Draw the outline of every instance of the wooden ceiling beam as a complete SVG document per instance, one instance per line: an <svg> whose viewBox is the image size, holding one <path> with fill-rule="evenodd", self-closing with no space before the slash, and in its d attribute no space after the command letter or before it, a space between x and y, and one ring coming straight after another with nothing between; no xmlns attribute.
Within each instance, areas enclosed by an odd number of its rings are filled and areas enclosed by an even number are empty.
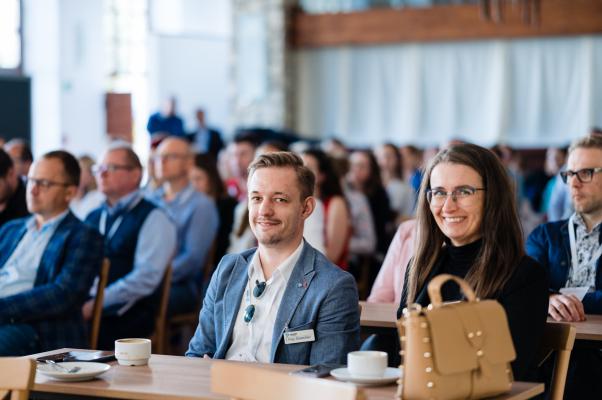
<svg viewBox="0 0 602 400"><path fill-rule="evenodd" d="M374 45L407 42L454 41L460 40L503 39L526 37L564 36L602 33L602 0L538 0L538 12L533 21L527 22L520 6L514 6L504 3L502 10L502 22L497 22L483 18L478 5L442 5L425 8L375 9L349 13L325 14L307 14L300 11L292 11L289 22L289 43L295 48L353 45Z"/></svg>

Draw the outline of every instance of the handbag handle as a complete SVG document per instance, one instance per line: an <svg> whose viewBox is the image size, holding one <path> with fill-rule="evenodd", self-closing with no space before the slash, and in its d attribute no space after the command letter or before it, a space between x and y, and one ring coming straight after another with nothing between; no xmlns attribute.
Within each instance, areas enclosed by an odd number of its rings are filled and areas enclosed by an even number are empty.
<svg viewBox="0 0 602 400"><path fill-rule="evenodd" d="M443 304L441 296L441 288L444 283L452 279L460 288L469 302L477 301L476 295L470 286L465 280L453 275L449 274L440 274L432 279L428 285L427 290L433 307L438 307Z"/></svg>

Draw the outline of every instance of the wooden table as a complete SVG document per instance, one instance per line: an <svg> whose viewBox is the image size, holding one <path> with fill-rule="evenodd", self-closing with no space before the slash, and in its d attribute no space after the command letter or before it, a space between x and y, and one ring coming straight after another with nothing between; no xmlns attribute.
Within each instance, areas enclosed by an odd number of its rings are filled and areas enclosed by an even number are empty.
<svg viewBox="0 0 602 400"><path fill-rule="evenodd" d="M602 315L587 314L585 321L581 322L572 322L571 324L576 327L576 340L583 340L602 341ZM548 317L548 322L557 322L552 319Z"/></svg>
<svg viewBox="0 0 602 400"><path fill-rule="evenodd" d="M65 398L65 395L93 397L121 398L147 400L158 399L206 399L213 400L227 398L210 392L210 368L213 363L230 361L217 361L209 359L191 358L176 356L152 355L148 366L134 367L121 366L113 361L111 369L97 379L85 382L68 382L54 381L41 374L37 374L32 394L32 398ZM498 400L519 400L531 398L543 392L544 384L535 383L515 382L510 393L494 398ZM394 383L386 386L374 387L365 387L364 392L368 400L390 400L394 399L397 387ZM302 368L297 365L269 364L257 364L262 368L276 369L285 373ZM36 357L74 349L61 349L31 356Z"/></svg>
<svg viewBox="0 0 602 400"><path fill-rule="evenodd" d="M368 327L391 328L396 328L395 322L398 305L393 303L369 303L362 301L360 303L362 310L360 320L361 326ZM576 340L587 340L602 341L602 315L587 314L586 321L573 323L570 323L576 327ZM549 318L547 322L556 322Z"/></svg>

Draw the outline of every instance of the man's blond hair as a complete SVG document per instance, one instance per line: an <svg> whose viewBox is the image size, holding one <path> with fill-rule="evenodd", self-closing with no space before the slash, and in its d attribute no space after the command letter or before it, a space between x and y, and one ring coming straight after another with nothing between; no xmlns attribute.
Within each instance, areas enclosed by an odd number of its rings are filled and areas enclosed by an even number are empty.
<svg viewBox="0 0 602 400"><path fill-rule="evenodd" d="M281 151L263 154L258 157L252 162L248 168L248 174L249 178L253 175L256 170L264 168L289 168L293 169L297 177L297 181L301 196L302 201L313 195L315 184L315 177L312 171L304 165L301 157L294 153Z"/></svg>

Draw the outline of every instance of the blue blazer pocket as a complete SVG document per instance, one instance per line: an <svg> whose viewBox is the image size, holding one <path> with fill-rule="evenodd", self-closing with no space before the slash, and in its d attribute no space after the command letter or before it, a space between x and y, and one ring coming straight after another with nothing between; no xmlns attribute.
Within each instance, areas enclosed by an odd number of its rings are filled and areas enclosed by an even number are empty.
<svg viewBox="0 0 602 400"><path fill-rule="evenodd" d="M312 320L312 321L293 326L285 330L285 332L300 331L313 328L315 324L315 321Z"/></svg>

